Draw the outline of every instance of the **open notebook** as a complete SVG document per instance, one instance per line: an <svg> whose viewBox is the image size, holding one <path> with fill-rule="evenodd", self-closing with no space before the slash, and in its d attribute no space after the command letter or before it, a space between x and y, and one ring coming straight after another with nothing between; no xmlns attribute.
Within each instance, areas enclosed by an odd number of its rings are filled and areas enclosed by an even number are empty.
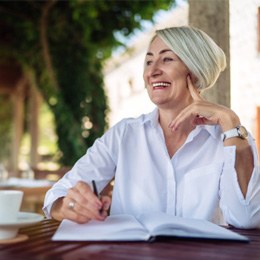
<svg viewBox="0 0 260 260"><path fill-rule="evenodd" d="M67 220L63 220L58 229L52 238L52 240L65 241L146 241L153 240L158 236L165 236L186 238L209 239L234 240L241 241L249 241L247 237L240 235L225 228L204 220L177 217L160 212L156 213L150 214L143 214L136 218L130 215L112 215L107 217L105 221L97 221L93 220L85 224L80 224Z"/></svg>

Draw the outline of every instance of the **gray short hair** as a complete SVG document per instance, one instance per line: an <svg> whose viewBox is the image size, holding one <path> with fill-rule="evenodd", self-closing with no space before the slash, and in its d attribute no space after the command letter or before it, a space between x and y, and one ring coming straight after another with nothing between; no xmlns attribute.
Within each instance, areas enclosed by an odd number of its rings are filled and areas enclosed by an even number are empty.
<svg viewBox="0 0 260 260"><path fill-rule="evenodd" d="M207 34L200 30L196 28L185 26L180 27L174 27L162 29L156 31L156 35L162 39L171 49L185 64L193 75L197 78L196 86L200 89L204 89L213 86L217 79L221 71L225 70L226 64L226 57L223 51Z"/></svg>

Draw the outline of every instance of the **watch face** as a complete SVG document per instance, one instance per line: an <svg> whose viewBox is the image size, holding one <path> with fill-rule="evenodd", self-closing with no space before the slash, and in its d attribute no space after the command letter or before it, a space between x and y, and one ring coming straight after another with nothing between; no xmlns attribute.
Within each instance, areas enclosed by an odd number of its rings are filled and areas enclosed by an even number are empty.
<svg viewBox="0 0 260 260"><path fill-rule="evenodd" d="M248 137L248 133L245 127L243 126L239 126L238 128L238 132L241 138L246 139Z"/></svg>

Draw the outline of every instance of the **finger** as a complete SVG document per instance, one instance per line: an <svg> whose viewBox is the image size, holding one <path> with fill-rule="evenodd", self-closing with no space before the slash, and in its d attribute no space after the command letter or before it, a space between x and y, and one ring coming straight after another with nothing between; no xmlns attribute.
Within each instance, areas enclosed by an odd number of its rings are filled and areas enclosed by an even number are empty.
<svg viewBox="0 0 260 260"><path fill-rule="evenodd" d="M101 202L93 193L91 189L88 185L88 184L81 182L79 182L76 186L70 189L69 190L67 196L69 204L72 200L75 204L72 210L76 213L80 216L81 216L92 219L101 219L99 212L99 211L102 207L102 203Z"/></svg>
<svg viewBox="0 0 260 260"><path fill-rule="evenodd" d="M169 124L169 128L171 128L173 132L174 131L178 130L179 127L182 123L183 122L188 120L191 121L191 118L195 116L196 116L192 110L191 111L190 106L187 107L179 113L179 115Z"/></svg>
<svg viewBox="0 0 260 260"><path fill-rule="evenodd" d="M100 209L102 206L102 204L100 200L94 193L92 190L92 189L87 183L80 181L80 183L79 181L75 187L81 196L87 200L88 201L94 204L92 205L95 206Z"/></svg>
<svg viewBox="0 0 260 260"><path fill-rule="evenodd" d="M108 211L110 207L111 203L111 198L108 196L102 196L101 199L102 205L102 209L106 211Z"/></svg>
<svg viewBox="0 0 260 260"><path fill-rule="evenodd" d="M91 219L102 220L103 220L104 217L100 215L100 208L94 207L92 206L94 205L88 202L87 201L84 205L80 199L79 198L77 202L74 198L73 200L69 197L67 197L66 196L64 209L65 217L76 221L77 222L82 221L80 222L85 222ZM71 202L73 202L73 207L70 206Z"/></svg>
<svg viewBox="0 0 260 260"><path fill-rule="evenodd" d="M192 126L199 125L214 125L219 123L220 117L218 113L219 109L221 109L217 106L211 103L203 101L196 101L191 104L181 111L177 117L169 124L169 126L173 131L178 129L181 124L186 121L186 122L189 121Z"/></svg>
<svg viewBox="0 0 260 260"><path fill-rule="evenodd" d="M184 122L190 122L190 125L196 125L196 123L201 122L202 122L204 116L201 113L202 110L203 112L203 106L204 106L201 101L194 101L194 102L182 110L173 121L169 124L169 129L170 127L173 131L178 129L180 125Z"/></svg>
<svg viewBox="0 0 260 260"><path fill-rule="evenodd" d="M96 200L97 198L94 197L93 199L92 192L90 191L86 191L86 192L82 194L82 191L75 186L75 187L72 188L68 190L67 197L71 200L69 201L77 202L77 205L79 205L82 207L86 207L90 204L94 207L98 209L99 208L102 206L101 201L100 203L99 199L97 203Z"/></svg>
<svg viewBox="0 0 260 260"><path fill-rule="evenodd" d="M68 211L65 218L67 219L75 222L81 224L89 222L92 219L90 218L89 217L78 214L76 212L72 211Z"/></svg>
<svg viewBox="0 0 260 260"><path fill-rule="evenodd" d="M201 95L200 97L200 93L197 88L192 82L190 75L188 75L187 78L187 83L189 91L194 101L198 100L202 100Z"/></svg>
<svg viewBox="0 0 260 260"><path fill-rule="evenodd" d="M102 196L101 200L103 205L102 210L100 212L101 216L105 218L104 219L108 216L111 203L111 198L108 196Z"/></svg>
<svg viewBox="0 0 260 260"><path fill-rule="evenodd" d="M68 219L78 223L85 223L92 219L87 216L82 215L77 213L75 210L76 205L76 203L74 208L68 207L68 206L71 201L72 200L67 197L64 197L63 202L61 209L62 215L63 215L63 219Z"/></svg>

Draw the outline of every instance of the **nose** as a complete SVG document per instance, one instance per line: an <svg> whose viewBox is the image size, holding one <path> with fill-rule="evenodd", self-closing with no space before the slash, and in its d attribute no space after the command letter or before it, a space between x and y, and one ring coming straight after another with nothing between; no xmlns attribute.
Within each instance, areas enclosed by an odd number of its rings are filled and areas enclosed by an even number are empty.
<svg viewBox="0 0 260 260"><path fill-rule="evenodd" d="M162 71L158 63L159 62L154 62L154 63L150 65L147 69L147 75L150 77L156 77L162 74Z"/></svg>

